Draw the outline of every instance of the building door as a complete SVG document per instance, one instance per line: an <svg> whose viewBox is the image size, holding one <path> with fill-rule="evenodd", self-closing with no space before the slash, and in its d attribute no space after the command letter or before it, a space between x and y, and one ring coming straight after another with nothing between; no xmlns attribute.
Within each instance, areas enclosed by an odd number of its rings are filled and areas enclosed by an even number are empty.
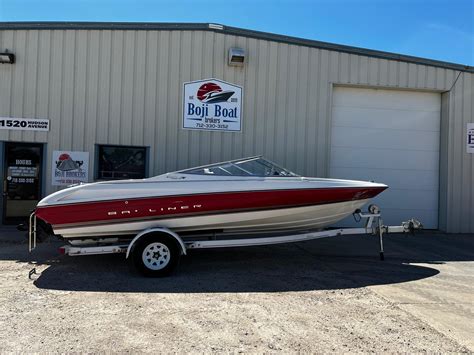
<svg viewBox="0 0 474 355"><path fill-rule="evenodd" d="M336 178L363 180L370 180L387 184L389 188L373 200L380 207L385 224L397 224L413 217L419 219L427 229L438 229L440 122L441 95L437 93L391 90L339 87L335 87L333 93L331 138L330 176Z"/></svg>
<svg viewBox="0 0 474 355"><path fill-rule="evenodd" d="M42 144L19 143L6 142L4 147L3 206L3 224L14 224L24 222L26 217L29 215L36 205L40 198L41 194L42 158L43 148Z"/></svg>

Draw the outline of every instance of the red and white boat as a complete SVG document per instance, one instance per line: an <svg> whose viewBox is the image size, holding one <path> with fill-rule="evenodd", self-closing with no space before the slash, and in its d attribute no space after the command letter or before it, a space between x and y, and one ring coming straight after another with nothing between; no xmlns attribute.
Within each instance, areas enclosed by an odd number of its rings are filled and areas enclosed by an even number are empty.
<svg viewBox="0 0 474 355"><path fill-rule="evenodd" d="M113 181L76 185L52 194L40 201L35 211L36 218L52 232L74 244L84 240L132 237L141 231L154 227L163 227L180 233L183 239L195 232L250 234L256 232L289 231L321 229L337 222L351 214L388 187L383 184L371 182L301 177L261 157L251 157L174 172L142 180Z"/></svg>

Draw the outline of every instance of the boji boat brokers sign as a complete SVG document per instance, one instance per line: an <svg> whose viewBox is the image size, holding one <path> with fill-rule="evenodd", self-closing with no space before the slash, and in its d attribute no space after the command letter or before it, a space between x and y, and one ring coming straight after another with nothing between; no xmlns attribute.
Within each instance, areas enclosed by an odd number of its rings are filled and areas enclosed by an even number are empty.
<svg viewBox="0 0 474 355"><path fill-rule="evenodd" d="M184 83L183 108L183 129L189 129L211 130L228 131L241 131L242 87L216 79L206 79Z"/></svg>
<svg viewBox="0 0 474 355"><path fill-rule="evenodd" d="M84 183L88 182L89 158L89 153L80 151L53 151L52 176L52 186L65 186L82 182Z"/></svg>
<svg viewBox="0 0 474 355"><path fill-rule="evenodd" d="M467 142L466 140L467 146L467 153L474 153L474 123L468 123L467 126Z"/></svg>

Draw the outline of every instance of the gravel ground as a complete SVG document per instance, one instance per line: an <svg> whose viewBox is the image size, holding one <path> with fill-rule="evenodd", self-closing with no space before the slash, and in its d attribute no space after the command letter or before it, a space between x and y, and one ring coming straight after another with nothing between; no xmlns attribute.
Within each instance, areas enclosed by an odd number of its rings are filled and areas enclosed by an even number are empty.
<svg viewBox="0 0 474 355"><path fill-rule="evenodd" d="M376 240L365 237L344 237L296 244L221 250L195 251L183 260L176 275L163 279L146 279L130 271L121 255L74 257L58 256L56 242L39 245L30 262L24 242L20 238L0 238L0 352L274 352L278 351L291 352L466 352L473 351L448 334L441 332L388 298L374 291L373 287L416 283L440 276L435 264L429 267L410 264L410 261L430 260L430 255L406 256L401 247L406 239L397 237L386 241L387 257L384 262L378 261ZM470 251L460 256L464 259L474 260L471 240ZM27 272L35 266L38 273L29 281ZM461 245L460 252L468 246Z"/></svg>

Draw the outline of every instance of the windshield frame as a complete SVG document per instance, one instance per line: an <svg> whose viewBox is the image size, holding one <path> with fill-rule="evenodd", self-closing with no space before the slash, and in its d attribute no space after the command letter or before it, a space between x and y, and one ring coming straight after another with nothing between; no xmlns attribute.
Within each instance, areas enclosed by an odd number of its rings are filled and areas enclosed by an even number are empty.
<svg viewBox="0 0 474 355"><path fill-rule="evenodd" d="M301 176L261 156L255 156L253 157L243 158L239 159L205 165L182 170L175 172L177 173L203 176L230 177L273 177L277 178L286 177L299 177ZM244 165L252 162L256 162L262 166L255 166L258 168L264 169L265 173L263 174L253 172L247 167ZM218 169L224 174L217 174L210 169ZM235 170L243 173L236 173ZM232 168L233 172L228 168Z"/></svg>

